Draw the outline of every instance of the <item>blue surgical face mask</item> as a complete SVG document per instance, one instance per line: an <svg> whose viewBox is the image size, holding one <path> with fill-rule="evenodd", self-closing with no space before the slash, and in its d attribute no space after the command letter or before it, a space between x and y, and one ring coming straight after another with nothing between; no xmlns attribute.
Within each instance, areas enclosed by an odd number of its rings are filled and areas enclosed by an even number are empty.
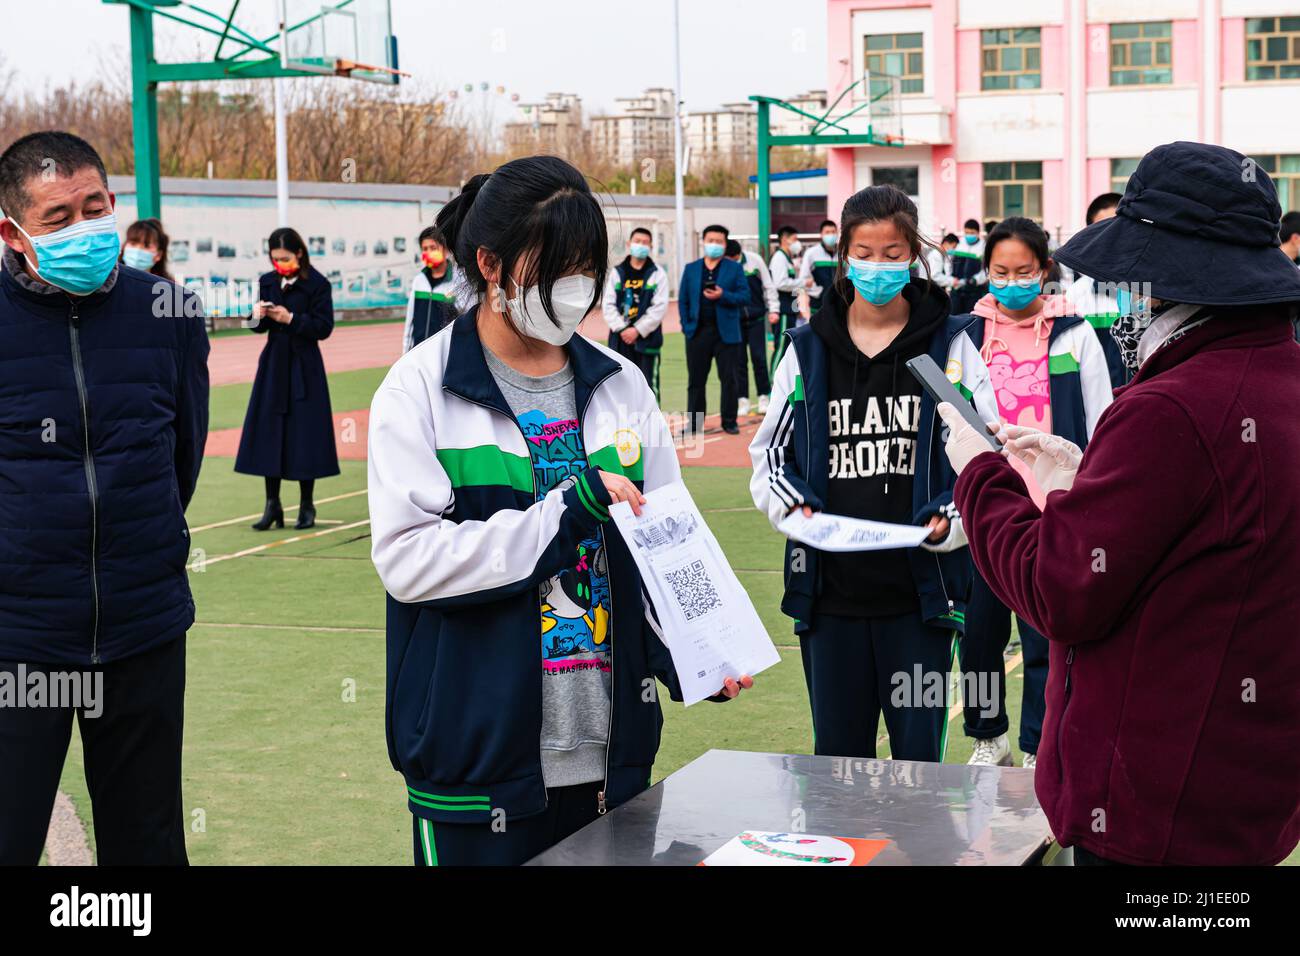
<svg viewBox="0 0 1300 956"><path fill-rule="evenodd" d="M704 246L704 253L706 258L719 259L723 257L725 250L725 245L718 243L706 243Z"/></svg>
<svg viewBox="0 0 1300 956"><path fill-rule="evenodd" d="M978 235L970 235L968 234L963 237L966 244L973 245L977 243L979 238Z"/></svg>
<svg viewBox="0 0 1300 956"><path fill-rule="evenodd" d="M150 270L155 262L155 254L149 250L141 247L127 246L122 251L123 261L127 266L144 271Z"/></svg>
<svg viewBox="0 0 1300 956"><path fill-rule="evenodd" d="M852 258L848 258L848 276L855 289L869 302L880 307L893 300L910 281L910 262L878 262Z"/></svg>
<svg viewBox="0 0 1300 956"><path fill-rule="evenodd" d="M838 236L834 233L822 235L822 243L827 250L833 251L837 247Z"/></svg>
<svg viewBox="0 0 1300 956"><path fill-rule="evenodd" d="M650 253L650 247L642 243L632 243L629 247L630 256L635 259L643 259L648 257Z"/></svg>
<svg viewBox="0 0 1300 956"><path fill-rule="evenodd" d="M115 213L97 219L83 220L58 231L34 237L29 234L14 220L10 219L32 246L37 255L39 266L27 260L38 277L49 284L75 295L89 295L102 286L114 269L120 250Z"/></svg>
<svg viewBox="0 0 1300 956"><path fill-rule="evenodd" d="M1001 305L1012 311L1018 311L1026 307L1041 294L1041 277L1036 276L1029 279L1013 280L1003 280L1000 286L997 281L991 279L989 285L990 291Z"/></svg>

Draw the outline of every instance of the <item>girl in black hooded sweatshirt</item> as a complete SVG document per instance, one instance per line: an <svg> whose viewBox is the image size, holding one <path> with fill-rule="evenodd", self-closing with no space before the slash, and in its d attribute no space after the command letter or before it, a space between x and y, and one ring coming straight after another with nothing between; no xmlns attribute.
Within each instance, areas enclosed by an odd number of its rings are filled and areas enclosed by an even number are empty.
<svg viewBox="0 0 1300 956"><path fill-rule="evenodd" d="M842 553L823 552L789 540L783 610L795 619L810 696L817 754L875 757L879 719L883 711L893 758L942 761L946 743L947 680L957 635L963 626L970 571L960 519L952 505L953 474L943 453L934 407L904 363L926 352L990 421L997 416L987 370L963 328L949 321L947 296L928 277L914 203L893 186L862 189L846 202L840 221L837 278L808 326L789 331L790 345L777 369L770 408L751 446L753 500L775 526L796 509L930 528L932 534L920 548ZM927 277L912 277L911 268L919 263Z"/></svg>

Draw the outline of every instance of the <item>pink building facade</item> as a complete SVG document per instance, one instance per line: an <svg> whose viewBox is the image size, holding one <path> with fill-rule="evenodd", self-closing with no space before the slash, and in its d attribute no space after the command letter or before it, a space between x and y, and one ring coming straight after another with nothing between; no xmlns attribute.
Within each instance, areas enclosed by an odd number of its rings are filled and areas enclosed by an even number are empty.
<svg viewBox="0 0 1300 956"><path fill-rule="evenodd" d="M914 195L926 233L960 232L963 221L1023 214L1038 219L1057 240L1083 227L1086 207L1094 195L1121 188L1138 159L1153 146L1180 139L1222 143L1257 159L1279 184L1284 209L1300 207L1300 0L1035 0L1016 4L1001 0L828 0L828 86L830 102L855 83L836 113L864 102L867 70L900 76L897 104L901 120L892 121L864 110L845 123L854 132L901 129L903 146L832 147L828 152L828 205L833 218L851 193L873 183L892 182Z"/></svg>

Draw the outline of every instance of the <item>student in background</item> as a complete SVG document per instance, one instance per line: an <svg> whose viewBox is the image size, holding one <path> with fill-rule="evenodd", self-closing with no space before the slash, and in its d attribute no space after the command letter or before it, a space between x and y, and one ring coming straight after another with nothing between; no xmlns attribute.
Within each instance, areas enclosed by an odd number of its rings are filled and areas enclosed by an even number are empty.
<svg viewBox="0 0 1300 956"><path fill-rule="evenodd" d="M470 180L437 216L481 305L456 319L449 331L397 360L374 397L370 421L369 488L373 562L387 593L389 760L404 775L416 865L513 865L525 862L647 788L660 739L662 716L655 680L680 701L680 685L634 561L608 510L623 501L639 514L647 493L681 478L669 431L642 374L633 364L575 332L602 294L609 250L604 215L581 172L556 156L520 158ZM753 679L727 680L718 697L733 697Z"/></svg>
<svg viewBox="0 0 1300 956"><path fill-rule="evenodd" d="M609 329L608 347L635 364L642 372L655 396L656 402L660 400L659 366L663 337L661 325L669 304L668 280L666 274L650 257L653 236L648 229L639 226L629 235L628 254L610 271L602 299L602 313Z"/></svg>
<svg viewBox="0 0 1300 956"><path fill-rule="evenodd" d="M822 222L820 228L820 239L818 243L805 250L801 264L798 278L808 297L808 308L810 316L816 313L820 307L824 291L833 284L837 274L838 227L834 221L827 219Z"/></svg>
<svg viewBox="0 0 1300 956"><path fill-rule="evenodd" d="M898 702L895 674L946 684L972 574L959 516L950 504L954 475L945 458L934 406L904 363L924 353L948 370L986 417L996 414L987 373L965 327L979 324L972 316L950 320L947 296L926 277L911 277L910 265L921 257L925 242L918 232L916 204L893 185L864 188L845 202L837 266L843 270L809 324L790 332L791 344L777 370L771 405L751 445L753 501L775 527L795 509L927 527L932 531L924 547L848 553L823 552L793 541L787 542L783 612L795 619L810 697L817 754L873 757L882 710L894 758L933 761L943 760L947 724L945 703L927 698L916 685Z"/></svg>
<svg viewBox="0 0 1300 956"><path fill-rule="evenodd" d="M1290 211L1281 218L1279 231L1282 251L1293 263L1300 265L1300 211Z"/></svg>
<svg viewBox="0 0 1300 956"><path fill-rule="evenodd" d="M803 247L793 226L785 225L778 231L778 246L769 263L770 278L778 294L778 318L771 326L773 348L769 368L769 380L782 356L788 341L784 333L797 325L800 318L799 295L804 286L799 277L799 269L796 265L803 251Z"/></svg>
<svg viewBox="0 0 1300 956"><path fill-rule="evenodd" d="M1107 361L1112 387L1117 388L1125 384L1128 376L1119 348L1109 330L1120 314L1114 290L1087 276L1078 276L1067 288L1065 293L1074 312L1086 320L1096 331L1097 337ZM1090 225L1115 216L1121 197L1119 193L1109 192L1097 196L1090 204L1086 213L1086 224Z"/></svg>
<svg viewBox="0 0 1300 956"><path fill-rule="evenodd" d="M147 272L157 277L173 281L173 277L169 270L168 255L169 239L163 228L160 220L155 217L134 221L128 228L119 261L132 268Z"/></svg>
<svg viewBox="0 0 1300 956"><path fill-rule="evenodd" d="M741 321L742 311L749 302L750 293L743 269L735 262L725 258L728 230L722 225L710 225L702 232L703 256L685 265L679 286L678 307L686 346L688 402L686 432L692 434L702 431L707 409L707 381L710 368L716 363L721 387L721 425L724 432L738 435L738 368L744 360Z"/></svg>
<svg viewBox="0 0 1300 956"><path fill-rule="evenodd" d="M269 236L269 255L273 269L259 278L259 301L253 305L251 332L266 335L240 439L235 465L235 472L264 477L266 500L264 514L251 528L258 531L284 526L284 512L280 498L282 478L300 483L300 506L295 528L306 529L315 525L314 486L317 479L340 474L328 382L319 343L332 334L334 319L330 281L311 265L308 251L299 234L291 228L277 228Z"/></svg>
<svg viewBox="0 0 1300 956"><path fill-rule="evenodd" d="M980 225L976 219L969 219L964 223L961 241L950 252L952 284L950 294L953 314L967 314L986 292L986 276L983 266L984 243L980 235Z"/></svg>
<svg viewBox="0 0 1300 956"><path fill-rule="evenodd" d="M1043 295L1043 278L1052 267L1046 232L1030 219L1014 217L996 226L983 253L991 291L976 304L970 334L988 370L1001 423L1053 433L1085 448L1102 413L1112 400L1109 369L1093 328L1072 312L1064 294ZM974 580L961 650L963 687L978 688L995 699L965 701L965 733L976 741L971 764L1007 764L1011 763L1003 654L1010 640L1011 613L977 574ZM1048 640L1022 618L1018 618L1024 677L1019 740L1025 766L1034 767L1044 718L1048 660ZM1027 466L1014 460L1034 500L1042 507L1046 498Z"/></svg>
<svg viewBox="0 0 1300 956"><path fill-rule="evenodd" d="M951 254L959 245L958 237L952 233L947 233L942 238L938 247L928 247L925 251L925 259L928 269L928 274L933 282L946 292L950 293L954 283L952 272Z"/></svg>
<svg viewBox="0 0 1300 956"><path fill-rule="evenodd" d="M749 360L753 363L756 392L758 396L757 414L765 414L769 404L770 384L769 371L767 366L766 327L775 323L779 316L778 294L766 266L757 254L743 249L737 241L729 238L726 245L726 257L740 264L745 273L750 296L742 316L742 334L749 357L748 362L743 352L738 366L738 415L748 415L750 410L748 374Z"/></svg>
<svg viewBox="0 0 1300 956"><path fill-rule="evenodd" d="M456 316L473 307L475 300L465 285L462 274L449 254L443 237L436 225L431 225L421 232L418 238L422 267L412 280L407 307L403 351L407 351L434 335L453 320Z"/></svg>

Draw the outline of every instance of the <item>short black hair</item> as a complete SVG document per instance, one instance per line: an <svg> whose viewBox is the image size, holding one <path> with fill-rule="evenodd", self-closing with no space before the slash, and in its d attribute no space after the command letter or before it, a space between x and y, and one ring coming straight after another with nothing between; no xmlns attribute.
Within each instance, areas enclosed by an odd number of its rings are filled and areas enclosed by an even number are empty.
<svg viewBox="0 0 1300 956"><path fill-rule="evenodd" d="M70 133L55 130L33 132L16 140L0 155L0 207L6 215L19 220L25 213L30 202L26 187L30 179L52 169L58 176L69 176L83 169L90 168L96 169L107 190L107 175L101 156L87 141Z"/></svg>
<svg viewBox="0 0 1300 956"><path fill-rule="evenodd" d="M1108 209L1117 207L1122 199L1121 194L1114 192L1106 192L1094 198L1087 208L1085 218L1086 224L1091 225L1099 214Z"/></svg>
<svg viewBox="0 0 1300 956"><path fill-rule="evenodd" d="M955 234L950 232L945 234L942 238L941 242L949 242L956 243L959 241L959 237Z"/></svg>
<svg viewBox="0 0 1300 956"><path fill-rule="evenodd" d="M821 224L819 227L819 232L829 226L838 230L838 224L834 220L826 219Z"/></svg>
<svg viewBox="0 0 1300 956"><path fill-rule="evenodd" d="M730 238L729 230L725 226L718 224L713 224L705 227L701 232L701 239L703 237L711 232L721 233L726 238Z"/></svg>
<svg viewBox="0 0 1300 956"><path fill-rule="evenodd" d="M506 289L520 260L527 264L517 281L518 287L538 286L542 307L548 318L559 327L551 292L558 279L580 272L591 272L595 286L588 310L599 304L608 268L609 248L605 217L584 176L576 167L558 156L539 155L517 158L502 165L491 173L474 175L438 213L436 223L445 235L469 286L483 298L489 283L478 262L478 249L484 249L499 265L498 288Z"/></svg>
<svg viewBox="0 0 1300 956"><path fill-rule="evenodd" d="M1033 220L1022 217L1009 217L993 227L986 243L982 262L987 271L993 252L998 244L1004 240L1015 239L1026 245L1034 255L1040 267L1046 267L1050 258L1050 252L1047 232Z"/></svg>
<svg viewBox="0 0 1300 956"><path fill-rule="evenodd" d="M1300 211L1290 211L1283 216L1280 221L1280 242L1285 243L1291 238L1296 235L1300 235Z"/></svg>
<svg viewBox="0 0 1300 956"><path fill-rule="evenodd" d="M788 224L780 227L778 231L778 238L783 238L789 235L798 235L798 230L793 226Z"/></svg>
<svg viewBox="0 0 1300 956"><path fill-rule="evenodd" d="M996 228L999 223L998 220L990 219L985 222L984 229L985 232L991 234L994 229Z"/></svg>
<svg viewBox="0 0 1300 956"><path fill-rule="evenodd" d="M445 239L440 229L435 225L430 225L421 231L417 240L417 246L421 246L425 240L432 240L445 248L447 244Z"/></svg>
<svg viewBox="0 0 1300 956"><path fill-rule="evenodd" d="M638 235L644 235L653 242L653 235L649 229L645 227L636 227L629 233L629 242Z"/></svg>
<svg viewBox="0 0 1300 956"><path fill-rule="evenodd" d="M963 228L964 230L968 229L972 229L979 231L981 227L979 222L973 218L965 221Z"/></svg>
<svg viewBox="0 0 1300 956"><path fill-rule="evenodd" d="M743 250L740 244L737 240L728 238L725 248L725 257L743 256Z"/></svg>

